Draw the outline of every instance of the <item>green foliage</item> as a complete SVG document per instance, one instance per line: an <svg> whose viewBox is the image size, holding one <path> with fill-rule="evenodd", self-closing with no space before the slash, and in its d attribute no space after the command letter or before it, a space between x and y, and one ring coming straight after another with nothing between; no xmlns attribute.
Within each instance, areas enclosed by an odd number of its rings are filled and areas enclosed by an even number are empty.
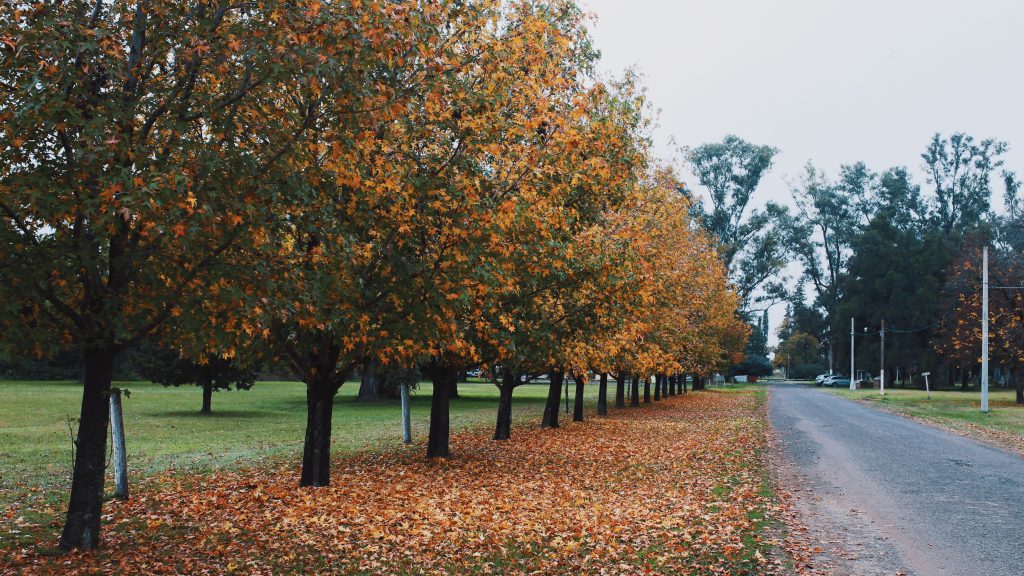
<svg viewBox="0 0 1024 576"><path fill-rule="evenodd" d="M756 326L751 326L752 329L744 351L747 355L762 356L766 357L768 354L768 342L767 337L761 325Z"/></svg>
<svg viewBox="0 0 1024 576"><path fill-rule="evenodd" d="M9 360L0 360L0 379L9 380L75 380L80 378L82 373L82 361L81 354L73 350L58 353L49 358L36 359L21 357L13 357Z"/></svg>
<svg viewBox="0 0 1024 576"><path fill-rule="evenodd" d="M395 399L400 397L400 389L403 385L408 386L410 390L416 390L423 377L420 371L415 367L408 368L400 367L384 367L379 370L379 384L382 397Z"/></svg>
<svg viewBox="0 0 1024 576"><path fill-rule="evenodd" d="M888 365L918 372L935 366L929 341L939 308L939 298L950 256L946 242L937 232L931 232L922 237L913 231L899 230L885 216L877 216L853 243L854 252L843 286L842 299L830 326L835 337L837 366L849 366L849 318L857 318L856 329L861 333L866 326L873 337L857 337L858 365L870 358L867 364L872 372L877 372L880 342L877 333L884 318L888 332L886 343L886 361Z"/></svg>
<svg viewBox="0 0 1024 576"><path fill-rule="evenodd" d="M248 390L254 385L257 375L255 370L239 366L234 360L217 357L206 357L197 361L182 357L177 351L153 345L143 345L134 355L134 361L140 377L165 386L195 385L200 386L210 385L214 390L230 390L233 386L240 390Z"/></svg>
<svg viewBox="0 0 1024 576"><path fill-rule="evenodd" d="M719 143L708 143L694 148L688 155L687 159L701 186L708 190L707 205L701 197L684 190L692 201L691 211L700 224L718 240L720 253L745 307L755 301L775 299L784 293L783 284L776 279L787 263L786 231L789 214L784 207L770 202L763 210L747 210L752 196L771 167L778 149L751 144L736 136L728 135ZM755 295L760 287L765 294L759 297Z"/></svg>
<svg viewBox="0 0 1024 576"><path fill-rule="evenodd" d="M779 367L790 366L791 376L795 373L793 369L802 366L811 366L826 365L822 360L822 350L820 341L814 335L803 332L793 332L781 343L775 353L774 364Z"/></svg>
<svg viewBox="0 0 1024 576"><path fill-rule="evenodd" d="M773 371L771 363L767 357L755 355L747 355L742 362L732 368L731 373L737 375L749 375L763 377L772 375Z"/></svg>
<svg viewBox="0 0 1024 576"><path fill-rule="evenodd" d="M934 195L931 200L930 221L948 238L960 238L979 227L988 214L990 208L992 192L991 181L995 173L1003 164L1002 156L1007 151L1007 143L988 138L977 143L972 136L962 133L955 133L946 138L936 133L922 157L929 182L934 188Z"/></svg>
<svg viewBox="0 0 1024 576"><path fill-rule="evenodd" d="M849 319L857 319L858 366L866 365L877 371L881 322L886 321L886 362L890 375L898 368L904 372L938 369L941 364L973 365L975 354L950 339L951 331L940 337L935 328L950 317L965 291L947 287L946 305L940 303L939 293L953 272L949 269L953 253L993 235L1000 250L1010 246L1019 235L1013 223L1019 210L1018 177L1008 170L1001 173L1008 215L1001 218L990 213L992 182L1002 166L1007 144L990 138L979 142L969 135L956 133L946 138L936 133L922 157L930 189L926 197L905 167L895 167L876 174L861 162L842 166L838 178L832 181L810 164L800 185L793 190L794 200L806 218L792 222L790 244L794 255L815 291L814 308L826 316L824 326L810 319L801 330L788 326L783 340L796 331L817 335L834 353L835 366L849 366ZM932 348L945 351L938 358ZM797 322L787 314L787 323ZM946 371L936 374L941 379Z"/></svg>

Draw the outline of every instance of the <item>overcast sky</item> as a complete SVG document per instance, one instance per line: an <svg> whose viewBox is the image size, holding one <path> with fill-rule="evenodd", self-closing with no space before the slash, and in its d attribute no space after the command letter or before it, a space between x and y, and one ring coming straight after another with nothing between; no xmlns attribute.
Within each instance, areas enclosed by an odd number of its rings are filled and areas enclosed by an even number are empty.
<svg viewBox="0 0 1024 576"><path fill-rule="evenodd" d="M750 141L781 148L774 174L764 193L780 199L789 195L782 177L796 178L809 159L834 174L840 164L863 160L877 170L902 163L916 169L929 138L936 132L965 131L979 138L995 136L1012 144L1007 163L1016 170L1023 170L1024 127L1024 2L1009 0L769 0L582 0L582 4L598 18L593 28L596 44L602 53L601 69L610 75L633 65L643 72L654 107L659 110L658 153L671 157L670 137L685 145L697 145L734 133Z"/></svg>
<svg viewBox="0 0 1024 576"><path fill-rule="evenodd" d="M775 168L763 184L757 204L769 199L786 202L790 196L787 181L797 182L808 159L834 176L841 164L862 160L877 171L900 164L914 169L927 194L919 159L933 133L963 131L980 138L996 137L1010 143L1006 167L1024 172L1024 2L995 0L579 0L597 19L593 27L594 41L602 53L601 71L612 75L632 65L643 73L654 108L658 110L657 152L666 159L675 156L672 138L680 145L699 145L733 133L756 144L768 144L781 149Z"/></svg>

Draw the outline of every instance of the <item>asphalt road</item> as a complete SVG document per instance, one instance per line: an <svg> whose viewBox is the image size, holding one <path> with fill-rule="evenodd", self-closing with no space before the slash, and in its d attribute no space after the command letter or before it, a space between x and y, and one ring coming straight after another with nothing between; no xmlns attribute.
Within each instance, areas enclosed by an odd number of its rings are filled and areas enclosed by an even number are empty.
<svg viewBox="0 0 1024 576"><path fill-rule="evenodd" d="M828 565L824 573L865 575L905 573L915 575L1024 576L1024 458L806 386L781 384L770 387L770 414L779 446L783 486L794 491L797 507L811 532L810 536L826 544L821 563Z"/></svg>

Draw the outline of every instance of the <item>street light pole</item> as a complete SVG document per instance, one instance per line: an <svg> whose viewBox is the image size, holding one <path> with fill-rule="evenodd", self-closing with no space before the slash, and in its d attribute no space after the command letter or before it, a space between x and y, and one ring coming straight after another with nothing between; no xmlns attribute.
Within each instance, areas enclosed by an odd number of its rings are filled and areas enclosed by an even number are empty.
<svg viewBox="0 0 1024 576"><path fill-rule="evenodd" d="M988 249L986 245L983 249L983 284L982 307L982 362L981 385L981 412L985 413L989 413L989 325L988 302L989 282L988 259Z"/></svg>
<svg viewBox="0 0 1024 576"><path fill-rule="evenodd" d="M881 324L880 336L881 338L880 346L881 350L880 358L881 356L880 381L880 394L884 396L885 394L885 321L883 317Z"/></svg>
<svg viewBox="0 0 1024 576"><path fill-rule="evenodd" d="M854 320L851 316L851 330L850 334L851 338L850 369L850 390L855 390L855 378L854 374L855 370L855 337Z"/></svg>

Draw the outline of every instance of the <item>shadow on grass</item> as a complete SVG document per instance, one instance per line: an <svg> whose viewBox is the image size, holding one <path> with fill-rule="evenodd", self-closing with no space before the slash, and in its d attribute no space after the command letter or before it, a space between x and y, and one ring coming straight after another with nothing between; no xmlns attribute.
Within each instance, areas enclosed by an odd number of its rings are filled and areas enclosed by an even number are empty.
<svg viewBox="0 0 1024 576"><path fill-rule="evenodd" d="M176 410L172 411L151 412L144 414L147 416L161 418L194 418L198 420L233 419L247 419L267 416L274 412L263 410L215 410L209 414L202 414L197 410Z"/></svg>

